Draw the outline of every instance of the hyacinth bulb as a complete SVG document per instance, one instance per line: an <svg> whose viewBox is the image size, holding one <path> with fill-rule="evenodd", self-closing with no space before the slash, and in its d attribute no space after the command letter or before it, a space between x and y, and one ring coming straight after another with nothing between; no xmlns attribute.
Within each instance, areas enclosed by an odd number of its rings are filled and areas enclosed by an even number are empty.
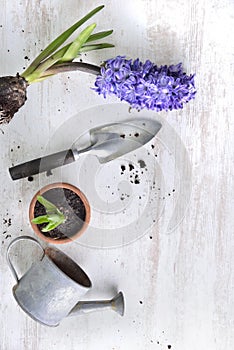
<svg viewBox="0 0 234 350"><path fill-rule="evenodd" d="M95 81L95 88L93 88L98 94L102 94L106 98L107 95L116 95L121 101L125 101L129 103L131 107L135 108L140 110L144 108L157 111L178 109L195 97L196 91L194 83L194 75L187 75L183 72L182 63L175 65L165 66L158 66L147 59L143 64L139 59L133 60L128 60L123 56L117 56L117 57L106 61Z"/></svg>

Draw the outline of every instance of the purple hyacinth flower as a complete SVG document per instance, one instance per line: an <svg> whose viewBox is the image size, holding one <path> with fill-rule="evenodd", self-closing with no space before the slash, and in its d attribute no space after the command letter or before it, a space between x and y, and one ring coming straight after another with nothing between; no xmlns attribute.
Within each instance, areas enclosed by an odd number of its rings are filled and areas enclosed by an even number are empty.
<svg viewBox="0 0 234 350"><path fill-rule="evenodd" d="M141 109L145 108L156 111L167 110L165 111L182 108L184 104L188 102L195 97L196 91L194 83L194 75L189 76L184 73L182 67L182 63L169 66L165 65L159 67L147 59L143 64L139 59L133 60L128 60L123 56L117 56L117 57L106 61L95 81L95 88L93 88L98 94L102 94L106 98L107 95L113 94L122 100L127 102L134 108Z"/></svg>

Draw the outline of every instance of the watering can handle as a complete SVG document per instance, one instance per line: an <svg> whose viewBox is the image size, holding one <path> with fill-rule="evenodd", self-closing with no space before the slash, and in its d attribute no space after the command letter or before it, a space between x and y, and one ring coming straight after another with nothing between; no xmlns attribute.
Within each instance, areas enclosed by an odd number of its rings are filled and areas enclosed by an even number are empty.
<svg viewBox="0 0 234 350"><path fill-rule="evenodd" d="M28 236L21 236L12 240L7 249L6 255L6 259L9 266L13 275L18 283L19 279L19 278L13 265L10 259L9 254L11 247L17 242L21 240L30 240L34 242L42 249L43 253L41 259L44 257L45 253L44 249L39 242L35 238Z"/></svg>

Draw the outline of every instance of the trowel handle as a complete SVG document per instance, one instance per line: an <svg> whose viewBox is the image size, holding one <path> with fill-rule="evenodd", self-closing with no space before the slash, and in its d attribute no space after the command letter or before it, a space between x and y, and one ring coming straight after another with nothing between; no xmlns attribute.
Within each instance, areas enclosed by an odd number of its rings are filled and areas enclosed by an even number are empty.
<svg viewBox="0 0 234 350"><path fill-rule="evenodd" d="M9 168L9 171L12 179L15 180L26 177L41 173L67 164L71 163L75 161L75 157L73 152L70 148L69 150L62 151L43 157L32 160Z"/></svg>
<svg viewBox="0 0 234 350"><path fill-rule="evenodd" d="M6 255L6 259L10 269L11 269L11 271L16 280L17 284L19 280L19 278L15 269L10 259L9 253L12 246L17 242L21 240L28 240L32 241L38 245L41 249L43 253L41 259L44 257L45 253L44 249L41 245L35 238L28 236L21 236L12 240L7 249Z"/></svg>

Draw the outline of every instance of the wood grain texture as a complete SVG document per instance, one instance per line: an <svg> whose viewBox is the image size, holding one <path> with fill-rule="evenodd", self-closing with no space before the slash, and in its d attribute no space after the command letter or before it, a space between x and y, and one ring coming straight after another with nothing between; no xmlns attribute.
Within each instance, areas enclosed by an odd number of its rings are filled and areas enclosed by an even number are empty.
<svg viewBox="0 0 234 350"><path fill-rule="evenodd" d="M23 234L33 235L28 220L28 208L31 197L41 187L55 178L35 177L33 183L26 180L14 182L10 179L7 169L14 164L40 156L54 132L74 114L89 106L116 101L114 99L102 100L90 90L94 77L78 73L65 74L31 86L28 91L28 101L8 126L0 130L1 165L0 169L1 183L0 191L1 205L0 217L1 231L0 278L0 350L61 350L65 349L96 350L135 350L168 349L169 344L173 350L228 350L234 347L234 214L233 184L234 147L233 134L234 86L233 79L234 46L233 42L234 4L232 0L217 1L193 0L151 0L103 1L105 9L95 17L100 30L114 28L113 41L116 46L113 50L90 53L83 57L87 62L97 64L107 58L120 54L135 58L150 59L159 64L170 64L182 62L187 73L196 72L197 97L181 111L160 114L174 130L186 147L192 168L192 182L191 198L183 222L170 234L166 234L164 217L140 239L131 244L113 249L94 249L77 244L61 247L87 271L93 281L93 289L87 295L87 299L111 297L118 290L124 291L126 302L126 313L123 319L112 313L93 314L64 320L58 328L47 328L38 324L26 316L19 308L11 293L14 282L6 263L6 249L11 239ZM21 71L47 43L83 15L100 3L96 0L89 2L78 0L55 1L35 0L12 1L0 0L0 32L1 46L0 65L1 75L14 74ZM16 247L12 256L20 273L29 267L38 250L29 244Z"/></svg>

